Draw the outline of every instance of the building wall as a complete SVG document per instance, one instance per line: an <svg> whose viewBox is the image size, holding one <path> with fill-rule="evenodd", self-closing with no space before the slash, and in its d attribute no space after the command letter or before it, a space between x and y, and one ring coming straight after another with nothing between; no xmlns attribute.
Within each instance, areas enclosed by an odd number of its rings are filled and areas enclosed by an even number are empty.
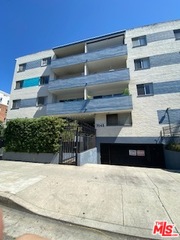
<svg viewBox="0 0 180 240"><path fill-rule="evenodd" d="M127 66L130 71L130 77L129 90L132 97L133 106L132 115L132 126L119 127L119 126L106 127L106 114L100 114L96 116L96 126L98 125L101 127L97 127L97 136L100 137L141 137L143 142L145 137L154 137L155 139L159 136L163 126L168 124L167 118L166 109L170 108L169 112L172 123L180 123L180 118L179 114L180 108L180 57L179 51L180 47L180 41L175 40L173 29L180 29L180 21L176 21L172 22L152 25L129 30L126 31L125 43L127 44L128 52ZM153 83L153 87L154 91L152 96L137 96L137 91L136 84ZM147 58L145 57L150 57L150 69L135 70L134 61L136 59ZM147 45L138 47L133 47L131 39L137 37L146 35L147 39ZM161 122L161 117L165 118L165 121Z"/></svg>
<svg viewBox="0 0 180 240"><path fill-rule="evenodd" d="M51 70L50 65L45 66L41 66L41 59L49 57L53 58L54 54L52 50L48 50L34 54L25 56L17 59L16 62L14 74L11 91L10 104L9 109L7 115L7 119L19 118L23 118L28 117L28 118L37 117L44 115L46 115L46 106L39 106L41 107L36 106L37 97L46 96L48 97L48 101L51 101L51 96L48 91L48 85L39 85L37 79L40 79L41 76L50 76L50 79L55 78ZM12 109L13 100L17 100L22 99L22 107L18 109ZM16 89L16 82L22 80L26 81L26 83L21 89ZM21 72L18 71L19 67L19 64L23 64L26 63L26 70ZM27 84L28 79L30 84Z"/></svg>
<svg viewBox="0 0 180 240"><path fill-rule="evenodd" d="M9 98L10 98L8 93L6 93L2 91L0 91L0 104L6 105L6 107L9 103Z"/></svg>
<svg viewBox="0 0 180 240"><path fill-rule="evenodd" d="M179 66L180 62L180 56L179 52L180 46L180 41L175 39L173 30L180 29L180 21L173 21L171 22L156 24L128 30L126 31L125 40L127 47L128 54L125 58L127 57L127 67L130 72L130 83L127 79L127 83L132 99L132 105L133 109L129 110L132 116L132 126L107 126L106 121L106 113L127 112L123 109L117 111L115 108L105 110L101 109L101 113L94 111L95 117L95 126L97 130L97 137L102 138L109 137L113 139L118 138L122 140L124 138L142 138L142 142L147 138L158 138L163 126L169 124L166 111L169 107L170 118L173 118L173 123L177 123L179 118L180 104L180 70ZM46 106L36 107L37 96L48 96L48 103L53 103L53 94L48 91L48 85L38 86L38 79L43 75L50 75L50 80L56 79L51 66L41 67L41 59L48 57L55 58L53 50L49 50L23 57L17 59L11 93L10 108L12 107L12 101L16 99L23 99L21 108L17 109L9 110L7 118L28 117L37 117L47 114ZM137 96L137 84L145 84L148 83L153 83L153 94L148 96ZM150 69L135 70L134 60L149 57L150 65ZM133 47L131 39L137 37L145 35L147 40L147 45L138 47ZM16 82L21 80L26 80L24 87L20 89L15 89ZM27 70L23 72L18 72L18 66L23 63L27 63ZM73 96L72 90L67 93L67 89L62 91L56 98L58 102L64 93L68 97L69 92ZM52 65L55 69L55 65L58 61L63 63L63 59L60 59ZM76 60L77 56L65 58L70 60L74 59ZM111 90L111 82L108 83L109 93ZM79 97L83 95L83 91L78 95L78 89L76 93ZM57 84L53 82L52 87ZM94 83L94 89L97 90ZM96 52L93 56L97 56ZM60 112L56 111L57 115ZM84 57L86 55L80 54ZM70 118L70 111L68 115ZM77 78L72 80L77 80Z"/></svg>
<svg viewBox="0 0 180 240"><path fill-rule="evenodd" d="M9 98L10 98L8 93L6 93L2 91L0 91L0 121L4 122L6 119L7 111L9 103Z"/></svg>
<svg viewBox="0 0 180 240"><path fill-rule="evenodd" d="M173 29L180 29L180 21L158 24L127 31L126 34L126 42L128 46L128 59L127 64L130 69L130 73L131 79L129 87L132 95L133 101L133 109L132 113L133 123L133 134L140 136L159 136L163 126L159 124L158 113L156 112L163 109L164 113L167 108L174 109L180 109L179 101L180 103L180 91L177 92L175 87L169 94L166 90L163 95L163 93L158 91L158 84L162 90L168 82L170 85L174 85L174 81L180 82L180 57L177 63L174 62L174 58L170 56L174 54L179 55L180 41L176 41L173 33ZM154 87L154 96L137 97L137 92L136 85L138 84L149 83L153 81ZM142 70L134 71L134 59L144 58L145 57L150 57L150 69ZM147 45L145 46L133 48L131 39L143 35L147 35ZM153 35L157 36L156 41L148 42L148 37ZM155 59L156 57L156 63L157 67L151 64L151 57ZM161 67L162 62L162 55L165 60ZM169 32L169 38L165 33Z"/></svg>
<svg viewBox="0 0 180 240"><path fill-rule="evenodd" d="M6 105L0 104L0 121L3 122L6 120L7 109L8 107Z"/></svg>

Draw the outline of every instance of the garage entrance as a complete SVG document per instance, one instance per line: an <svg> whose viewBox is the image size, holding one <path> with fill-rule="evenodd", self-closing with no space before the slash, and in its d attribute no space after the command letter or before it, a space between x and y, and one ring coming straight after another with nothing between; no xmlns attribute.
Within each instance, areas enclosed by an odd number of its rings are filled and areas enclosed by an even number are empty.
<svg viewBox="0 0 180 240"><path fill-rule="evenodd" d="M100 145L101 157L101 163L104 164L118 165L129 166L153 167L164 168L165 166L163 148L163 144L108 144L104 143Z"/></svg>

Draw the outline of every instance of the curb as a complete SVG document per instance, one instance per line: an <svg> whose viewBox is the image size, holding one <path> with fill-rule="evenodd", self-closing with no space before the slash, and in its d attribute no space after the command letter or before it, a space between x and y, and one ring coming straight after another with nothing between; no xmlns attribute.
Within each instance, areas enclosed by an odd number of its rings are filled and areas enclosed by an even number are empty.
<svg viewBox="0 0 180 240"><path fill-rule="evenodd" d="M44 217L54 220L58 220L58 221L83 227L85 227L102 231L115 233L116 234L124 235L133 237L137 237L141 239L162 239L161 237L153 236L152 234L152 230L148 229L143 229L126 226L118 225L105 222L100 222L93 220L85 218L80 218L76 216L59 214L59 213L40 208L37 206L23 200L15 195L8 192L0 192L0 202L5 205L12 208L31 213Z"/></svg>

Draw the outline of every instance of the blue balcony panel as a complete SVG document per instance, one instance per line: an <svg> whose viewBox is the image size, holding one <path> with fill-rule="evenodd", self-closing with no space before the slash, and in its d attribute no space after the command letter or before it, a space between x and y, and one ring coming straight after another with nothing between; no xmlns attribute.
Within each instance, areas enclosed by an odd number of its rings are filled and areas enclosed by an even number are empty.
<svg viewBox="0 0 180 240"><path fill-rule="evenodd" d="M123 56L127 55L127 46L125 45L119 45L121 46L110 48L108 48L94 52L75 55L62 58L56 59L51 62L51 68L54 69L77 64L88 62L95 61L108 58L114 57Z"/></svg>
<svg viewBox="0 0 180 240"><path fill-rule="evenodd" d="M130 80L129 69L122 69L120 70L112 71L100 73L95 74L91 75L76 77L62 80L62 79L50 81L49 84L48 89L50 92L54 92L65 89L81 87L85 87L85 85L89 86L103 84L111 83L128 81Z"/></svg>
<svg viewBox="0 0 180 240"><path fill-rule="evenodd" d="M60 115L67 114L90 113L105 112L110 111L127 110L131 110L132 108L132 97L130 96L121 96L119 97L113 97L98 99L85 100L61 102L57 103L49 104L47 106L47 115Z"/></svg>

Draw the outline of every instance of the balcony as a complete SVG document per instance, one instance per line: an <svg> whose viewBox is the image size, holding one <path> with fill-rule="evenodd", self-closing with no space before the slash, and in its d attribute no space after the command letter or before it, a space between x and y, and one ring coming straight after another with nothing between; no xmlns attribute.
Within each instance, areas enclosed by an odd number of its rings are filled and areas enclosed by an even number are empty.
<svg viewBox="0 0 180 240"><path fill-rule="evenodd" d="M85 100L61 102L50 104L47 105L47 115L58 115L75 114L80 113L78 114L86 113L90 113L105 112L123 110L131 110L132 108L132 97L130 96L120 96L116 97L113 97L98 99Z"/></svg>
<svg viewBox="0 0 180 240"><path fill-rule="evenodd" d="M62 67L74 65L87 62L100 60L103 59L119 56L123 56L127 55L127 46L125 45L119 45L121 46L111 47L113 48L108 48L101 50L89 53L86 53L75 55L70 56L56 59L51 62L51 68L54 69L60 68Z"/></svg>
<svg viewBox="0 0 180 240"><path fill-rule="evenodd" d="M114 71L111 71L100 73L89 75L76 77L62 80L62 79L50 81L49 83L48 90L51 92L55 92L60 90L72 88L83 87L86 85L89 86L103 84L119 82L122 82L129 81L130 78L129 73L129 69L125 68L127 69L122 69Z"/></svg>

